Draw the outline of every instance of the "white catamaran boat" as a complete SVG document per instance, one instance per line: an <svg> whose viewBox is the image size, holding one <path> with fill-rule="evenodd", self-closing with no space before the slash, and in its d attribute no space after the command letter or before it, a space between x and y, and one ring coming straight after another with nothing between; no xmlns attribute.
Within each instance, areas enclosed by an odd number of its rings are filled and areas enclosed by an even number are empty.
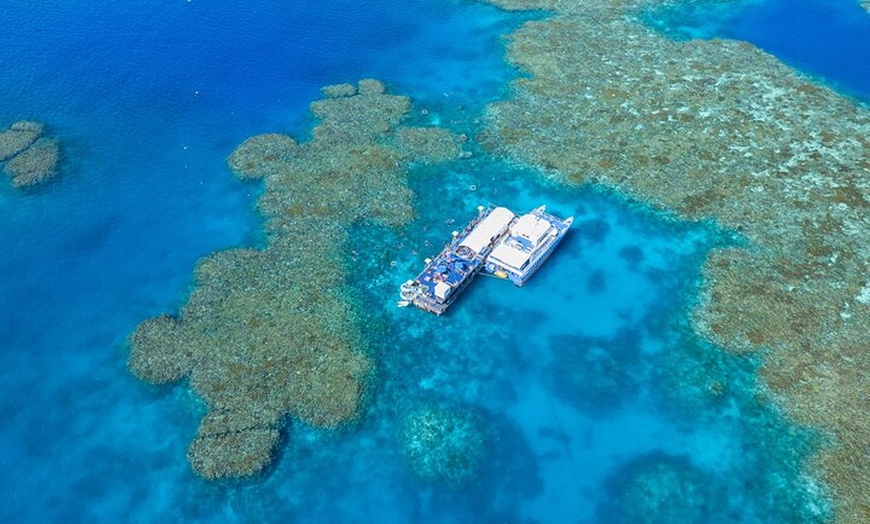
<svg viewBox="0 0 870 524"><path fill-rule="evenodd" d="M517 218L511 223L508 233L500 238L486 259L486 270L496 276L509 279L518 286L522 286L544 263L567 232L573 221L573 216L563 220L545 212L545 206L541 206L530 213Z"/></svg>

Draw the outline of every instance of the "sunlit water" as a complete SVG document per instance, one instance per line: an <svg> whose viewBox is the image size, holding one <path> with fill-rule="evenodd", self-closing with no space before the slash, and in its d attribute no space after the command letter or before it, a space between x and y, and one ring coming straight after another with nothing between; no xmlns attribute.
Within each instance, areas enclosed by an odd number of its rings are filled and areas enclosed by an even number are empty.
<svg viewBox="0 0 870 524"><path fill-rule="evenodd" d="M692 336L685 317L697 294L699 269L709 249L739 240L709 224L682 224L604 190L563 188L487 157L411 173L420 217L401 231L360 226L356 231L353 291L365 306L379 376L359 424L335 434L292 424L276 466L265 478L243 483L207 483L192 476L184 455L203 408L185 386L155 388L139 382L125 370L125 337L142 319L183 305L196 259L218 249L263 242L253 204L260 188L235 181L223 160L243 138L266 131L305 134L311 122L306 109L321 85L373 76L430 109L428 120L469 130L483 105L501 96L516 73L504 65L500 37L523 19L471 2L297 2L194 2L66 2L61 6L12 1L1 11L0 62L3 66L1 124L28 117L45 122L64 147L63 177L50 187L22 194L2 185L0 324L0 462L0 520L11 522L279 522L631 522L638 509L660 522L793 522L827 514L799 469L812 446L813 433L790 426L755 397L757 359L729 357ZM489 201L525 211L546 202L553 213L576 217L572 231L551 261L523 288L480 277L443 318L394 307L397 286L420 269L423 257L436 253L449 234ZM432 484L416 479L399 452L398 428L409 411L433 404L475 414L487 433L485 456L472 480L460 486ZM388 259L365 256L372 242L388 242ZM646 500L634 488L652 477ZM680 502L655 507L655 498Z"/></svg>

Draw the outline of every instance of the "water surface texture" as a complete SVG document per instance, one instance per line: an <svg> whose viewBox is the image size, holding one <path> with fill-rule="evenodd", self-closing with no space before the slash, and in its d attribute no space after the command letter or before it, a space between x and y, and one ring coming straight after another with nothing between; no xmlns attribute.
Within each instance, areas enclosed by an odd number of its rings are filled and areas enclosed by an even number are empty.
<svg viewBox="0 0 870 524"><path fill-rule="evenodd" d="M408 183L416 195L416 219L401 228L360 224L352 228L349 290L365 307L367 343L377 371L358 422L334 432L289 419L275 464L258 479L209 482L194 476L185 456L205 407L186 383L157 387L140 382L126 369L128 335L147 317L180 311L191 289L196 261L217 250L266 242L254 204L264 188L234 178L224 160L247 136L278 131L305 140L314 122L307 108L324 85L375 77L415 101L413 121L473 135L485 104L510 95L506 84L522 74L506 65L501 37L532 17L465 0L293 1L54 2L44 5L12 0L0 12L1 128L26 118L43 122L62 145L60 177L50 185L22 192L0 183L0 315L0 465L0 520L7 522L408 522L761 523L828 522L832 514L827 490L809 473L807 461L822 440L814 430L790 423L758 393L759 355L731 356L694 334L686 321L701 286L699 271L711 248L740 244L740 237L711 223L686 223L600 187L568 188L468 146L474 157L410 170ZM572 231L549 263L524 288L480 277L443 318L395 306L398 288L481 206L491 201L523 212L544 203L557 215L576 217ZM773 0L733 17L719 35L752 41L784 59L865 98L870 91L869 68L853 67L868 55L867 25L845 8L819 11L819 1L790 10ZM403 451L416 413L433 412L466 425L446 467L454 476L430 478Z"/></svg>

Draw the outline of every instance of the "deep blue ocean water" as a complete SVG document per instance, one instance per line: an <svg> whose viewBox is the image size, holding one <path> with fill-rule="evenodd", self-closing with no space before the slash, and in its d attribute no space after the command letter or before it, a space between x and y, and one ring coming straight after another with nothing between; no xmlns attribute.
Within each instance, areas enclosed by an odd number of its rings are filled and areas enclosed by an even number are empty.
<svg viewBox="0 0 870 524"><path fill-rule="evenodd" d="M469 1L346 2L202 1L98 3L75 0L44 5L14 0L4 3L0 36L0 125L24 118L43 121L64 146L63 176L55 185L22 194L0 183L0 315L0 466L0 522L625 522L645 504L630 487L653 477L652 493L686 505L660 508L662 522L799 522L824 506L798 471L814 434L789 425L754 396L756 360L729 357L690 335L684 318L696 292L698 270L708 249L734 240L713 225L677 223L611 193L591 188L567 190L483 156L471 162L413 172L412 184L421 196L430 187L447 188L435 198L420 196L420 218L402 231L358 231L360 245L377 237L391 243L391 261L361 260L367 277L355 290L371 305L371 329L378 334L379 383L358 427L334 434L294 424L275 469L266 478L246 483L207 483L192 476L185 452L203 408L185 386L158 388L139 383L125 368L125 338L141 320L183 305L196 259L218 249L262 242L253 204L260 188L235 181L223 160L246 136L275 131L304 136L312 122L306 108L324 84L377 76L421 104L466 126L487 102L505 95L507 82L518 75L504 64L501 37L524 19ZM397 286L418 270L427 245L438 246L455 226L473 215L476 205L490 201L525 210L545 201L555 213L576 216L575 232L541 273L523 290L482 278L444 319L393 308ZM464 487L432 485L416 479L398 453L397 429L404 414L430 404L474 413L487 429L487 448L477 477ZM785 29L770 43L797 45L817 67L819 41L789 38ZM863 20L812 15L816 21L861 25ZM748 31L752 23L735 22L721 31ZM859 74L858 89L870 89ZM834 38L827 46L849 46Z"/></svg>

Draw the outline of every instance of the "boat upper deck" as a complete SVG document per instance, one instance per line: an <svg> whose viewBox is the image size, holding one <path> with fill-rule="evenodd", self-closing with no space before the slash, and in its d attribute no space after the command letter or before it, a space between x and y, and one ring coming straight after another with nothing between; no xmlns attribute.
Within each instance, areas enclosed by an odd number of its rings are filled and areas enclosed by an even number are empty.
<svg viewBox="0 0 870 524"><path fill-rule="evenodd" d="M489 257L490 262L515 271L521 271L540 247L559 234L558 221L549 219L539 209L535 212L519 217L510 229L509 234L496 244Z"/></svg>

